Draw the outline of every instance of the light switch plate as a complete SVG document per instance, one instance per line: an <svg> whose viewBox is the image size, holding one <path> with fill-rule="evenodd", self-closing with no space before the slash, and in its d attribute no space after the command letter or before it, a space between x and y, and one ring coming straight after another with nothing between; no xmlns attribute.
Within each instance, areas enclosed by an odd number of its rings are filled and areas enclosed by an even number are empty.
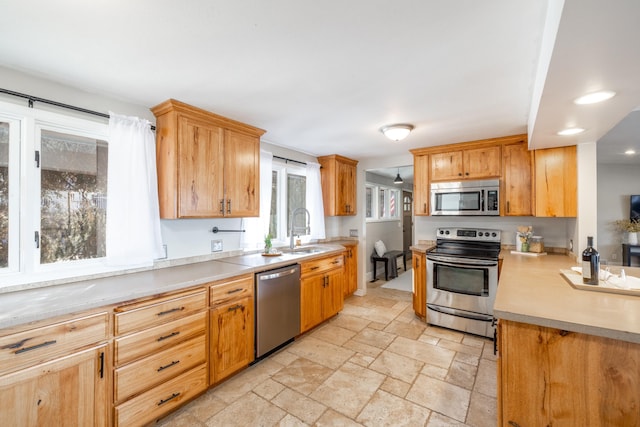
<svg viewBox="0 0 640 427"><path fill-rule="evenodd" d="M211 240L211 252L218 252L223 250L223 244L222 240Z"/></svg>
<svg viewBox="0 0 640 427"><path fill-rule="evenodd" d="M358 237L358 230L356 229L350 229L349 232L349 236L352 237Z"/></svg>

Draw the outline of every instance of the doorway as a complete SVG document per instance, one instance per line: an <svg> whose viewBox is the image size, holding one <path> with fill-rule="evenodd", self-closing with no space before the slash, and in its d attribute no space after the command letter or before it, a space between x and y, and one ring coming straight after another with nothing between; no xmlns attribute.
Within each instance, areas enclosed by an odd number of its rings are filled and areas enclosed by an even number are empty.
<svg viewBox="0 0 640 427"><path fill-rule="evenodd" d="M407 254L410 250L410 246L414 243L412 242L413 230L413 222L412 218L413 208L413 202L412 193L407 191L403 191L402 195L403 201L402 219L403 241L403 249Z"/></svg>

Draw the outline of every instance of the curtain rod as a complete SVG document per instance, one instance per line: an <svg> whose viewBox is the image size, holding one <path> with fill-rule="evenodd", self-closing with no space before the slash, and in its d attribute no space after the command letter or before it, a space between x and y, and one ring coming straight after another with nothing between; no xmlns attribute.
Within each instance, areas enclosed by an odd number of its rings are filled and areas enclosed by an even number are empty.
<svg viewBox="0 0 640 427"><path fill-rule="evenodd" d="M2 93L26 99L28 100L28 107L33 109L33 103L38 102L72 110L109 119L110 118L110 114L95 111L87 109L42 98L5 89L0 88L0 93ZM155 126L151 125L151 130L156 130Z"/></svg>
<svg viewBox="0 0 640 427"><path fill-rule="evenodd" d="M279 156L273 155L273 158L279 159L285 161L285 163L292 162L304 165L306 166L308 164L305 162L299 161Z"/></svg>

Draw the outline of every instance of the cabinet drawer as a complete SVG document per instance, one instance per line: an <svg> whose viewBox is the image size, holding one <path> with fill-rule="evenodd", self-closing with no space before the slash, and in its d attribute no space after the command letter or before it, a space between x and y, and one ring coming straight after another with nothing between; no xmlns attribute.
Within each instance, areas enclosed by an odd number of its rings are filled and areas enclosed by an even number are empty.
<svg viewBox="0 0 640 427"><path fill-rule="evenodd" d="M321 273L332 270L336 268L342 267L344 263L344 254L339 254L334 256L309 261L301 263L301 278L308 275Z"/></svg>
<svg viewBox="0 0 640 427"><path fill-rule="evenodd" d="M253 274L240 277L227 281L222 281L217 284L213 284L210 288L210 304L213 306L224 304L232 300L247 297L253 297L254 279Z"/></svg>
<svg viewBox="0 0 640 427"><path fill-rule="evenodd" d="M204 311L187 317L133 334L115 339L115 365L119 366L163 349L174 346L175 344L205 332L207 311Z"/></svg>
<svg viewBox="0 0 640 427"><path fill-rule="evenodd" d="M205 363L144 393L120 405L115 408L115 425L129 427L146 425L173 410L206 389L207 385L207 368Z"/></svg>
<svg viewBox="0 0 640 427"><path fill-rule="evenodd" d="M116 401L122 401L147 388L152 387L206 361L206 345L205 334L199 336L120 368L115 371L115 387Z"/></svg>
<svg viewBox="0 0 640 427"><path fill-rule="evenodd" d="M206 308L206 294L204 289L199 292L179 297L171 297L154 299L153 301L125 306L116 309L116 312L121 311L115 315L115 335L122 335L165 323L174 320L184 317Z"/></svg>
<svg viewBox="0 0 640 427"><path fill-rule="evenodd" d="M77 349L106 340L108 336L108 314L104 312L98 314L70 320L6 336L0 338L0 373L6 373L51 359L58 356L70 353Z"/></svg>

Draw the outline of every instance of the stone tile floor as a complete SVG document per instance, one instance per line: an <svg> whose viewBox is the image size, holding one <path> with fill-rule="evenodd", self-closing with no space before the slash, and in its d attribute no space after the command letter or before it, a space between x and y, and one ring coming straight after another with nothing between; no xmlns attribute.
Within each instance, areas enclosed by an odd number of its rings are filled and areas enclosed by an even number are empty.
<svg viewBox="0 0 640 427"><path fill-rule="evenodd" d="M469 426L480 427L496 425L496 361L491 340L441 328L428 326L414 316L410 293L379 287L386 282L368 283L368 293L365 297L352 296L347 298L342 312L273 355L253 365L159 422L161 426L391 426Z"/></svg>

